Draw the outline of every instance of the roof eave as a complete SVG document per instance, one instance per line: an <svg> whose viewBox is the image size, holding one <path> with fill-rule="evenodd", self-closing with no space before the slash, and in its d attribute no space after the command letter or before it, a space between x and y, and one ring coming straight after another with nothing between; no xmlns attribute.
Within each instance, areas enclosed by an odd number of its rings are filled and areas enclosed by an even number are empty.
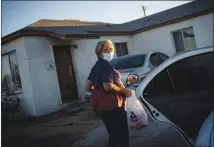
<svg viewBox="0 0 214 147"><path fill-rule="evenodd" d="M24 30L20 30L18 31L17 31L2 38L2 45L6 43L11 41L20 37L27 36L46 36L55 38L63 40L75 39L88 38L99 38L99 35L91 34L84 34L68 35L60 35L55 33L44 31L34 31Z"/></svg>
<svg viewBox="0 0 214 147"><path fill-rule="evenodd" d="M57 34L49 32L43 31L30 31L21 30L17 31L2 38L2 45L10 41L18 38L24 36L48 36L60 39L64 39L66 38L62 35Z"/></svg>
<svg viewBox="0 0 214 147"><path fill-rule="evenodd" d="M113 35L130 35L131 33L131 31L87 31L88 33L95 34L100 36Z"/></svg>
<svg viewBox="0 0 214 147"><path fill-rule="evenodd" d="M187 20L191 18L192 18L204 15L210 13L214 12L213 11L213 9L210 9L196 13L192 14L193 15L188 15L180 18L174 19L170 21L165 22L158 24L148 27L132 31L131 34L132 35L146 31L156 28L165 26L166 25L172 24Z"/></svg>

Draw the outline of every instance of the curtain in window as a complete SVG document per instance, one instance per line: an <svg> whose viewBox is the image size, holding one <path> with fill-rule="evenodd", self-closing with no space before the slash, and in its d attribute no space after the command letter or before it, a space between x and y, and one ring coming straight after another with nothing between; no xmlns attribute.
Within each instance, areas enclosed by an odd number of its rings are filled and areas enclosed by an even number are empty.
<svg viewBox="0 0 214 147"><path fill-rule="evenodd" d="M128 55L128 52L127 43L115 43L115 48L117 56L117 57L121 56Z"/></svg>
<svg viewBox="0 0 214 147"><path fill-rule="evenodd" d="M173 32L173 36L176 49L177 52L185 51L184 45L183 41L182 34L181 32Z"/></svg>
<svg viewBox="0 0 214 147"><path fill-rule="evenodd" d="M183 34L184 38L183 37L185 49L188 50L196 49L196 44L194 35L193 30L193 28L188 28L183 30Z"/></svg>
<svg viewBox="0 0 214 147"><path fill-rule="evenodd" d="M121 44L122 52L121 50L122 54L123 55L128 55L128 52L127 43L123 43Z"/></svg>
<svg viewBox="0 0 214 147"><path fill-rule="evenodd" d="M11 69L12 77L14 85L15 90L16 89L21 88L21 80L19 72L18 64L17 63L16 55L17 54L13 53L9 55Z"/></svg>
<svg viewBox="0 0 214 147"><path fill-rule="evenodd" d="M121 54L121 48L120 43L115 43L115 48L117 56L117 57L121 56L122 52Z"/></svg>
<svg viewBox="0 0 214 147"><path fill-rule="evenodd" d="M13 89L12 75L11 73L9 59L8 55L4 55L6 56L2 56L2 77L1 75L2 80L1 78L2 90L5 91L11 89Z"/></svg>

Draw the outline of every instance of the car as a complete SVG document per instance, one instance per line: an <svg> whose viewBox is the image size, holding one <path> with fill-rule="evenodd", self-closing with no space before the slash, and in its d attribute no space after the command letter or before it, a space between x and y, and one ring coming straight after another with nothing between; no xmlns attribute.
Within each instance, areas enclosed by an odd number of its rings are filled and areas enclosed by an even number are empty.
<svg viewBox="0 0 214 147"><path fill-rule="evenodd" d="M148 52L150 53L143 54L127 55L115 58L111 61L110 61L114 68L120 72L121 76L121 80L123 83L125 87L129 87L133 86L137 87L149 73L150 72L156 67L160 65L162 63L167 59L169 58L166 54L159 52ZM85 90L85 97L88 102L90 102L91 94L86 88Z"/></svg>
<svg viewBox="0 0 214 147"><path fill-rule="evenodd" d="M199 133L195 142L195 146L210 146L210 147L214 146L214 112L213 110L204 122L200 129Z"/></svg>
<svg viewBox="0 0 214 147"><path fill-rule="evenodd" d="M150 53L141 54L127 55L115 58L110 61L114 68L120 72L121 76L121 80L126 88L132 85L137 87L142 80L155 68L165 61L165 60L169 58L170 57L165 54L160 52L148 52Z"/></svg>
<svg viewBox="0 0 214 147"><path fill-rule="evenodd" d="M214 127L213 123L214 99L214 53L213 46L210 47L202 48L184 52L176 54L157 67L152 71L146 77L139 85L135 90L136 92L136 96L141 102L150 117L157 122L164 122L169 124L179 132L191 146L209 146L213 145L213 131Z"/></svg>

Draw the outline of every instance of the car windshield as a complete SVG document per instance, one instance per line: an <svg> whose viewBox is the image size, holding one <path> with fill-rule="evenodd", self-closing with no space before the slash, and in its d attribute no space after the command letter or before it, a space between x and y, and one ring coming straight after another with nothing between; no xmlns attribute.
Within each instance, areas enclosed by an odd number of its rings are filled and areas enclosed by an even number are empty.
<svg viewBox="0 0 214 147"><path fill-rule="evenodd" d="M130 55L116 58L111 61L111 63L114 67L114 68L118 70L123 69L135 68L143 66L145 58L145 54L139 54L137 55Z"/></svg>

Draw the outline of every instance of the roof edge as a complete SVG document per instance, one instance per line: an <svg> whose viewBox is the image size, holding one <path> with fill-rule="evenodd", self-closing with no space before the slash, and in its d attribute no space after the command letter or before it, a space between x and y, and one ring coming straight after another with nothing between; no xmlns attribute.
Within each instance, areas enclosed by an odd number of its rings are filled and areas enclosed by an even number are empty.
<svg viewBox="0 0 214 147"><path fill-rule="evenodd" d="M13 33L2 38L2 45L7 43L11 41L12 40L16 39L23 36L47 36L63 40L73 39L77 39L94 38L98 38L101 36L97 34L84 34L68 35L60 35L58 34L45 31L32 31L20 30L18 31Z"/></svg>
<svg viewBox="0 0 214 147"><path fill-rule="evenodd" d="M131 33L132 35L146 31L156 28L166 26L164 25L168 25L176 23L187 20L193 18L197 17L211 13L213 13L213 9L209 9L204 11L203 11L196 13L195 13L191 15L189 15L179 18L169 21L158 24L148 27L132 31Z"/></svg>
<svg viewBox="0 0 214 147"><path fill-rule="evenodd" d="M41 31L28 31L20 30L18 31L17 31L13 33L3 37L2 40L2 45L10 41L18 38L24 36L48 36L60 39L65 39L65 37L61 35L49 32Z"/></svg>

